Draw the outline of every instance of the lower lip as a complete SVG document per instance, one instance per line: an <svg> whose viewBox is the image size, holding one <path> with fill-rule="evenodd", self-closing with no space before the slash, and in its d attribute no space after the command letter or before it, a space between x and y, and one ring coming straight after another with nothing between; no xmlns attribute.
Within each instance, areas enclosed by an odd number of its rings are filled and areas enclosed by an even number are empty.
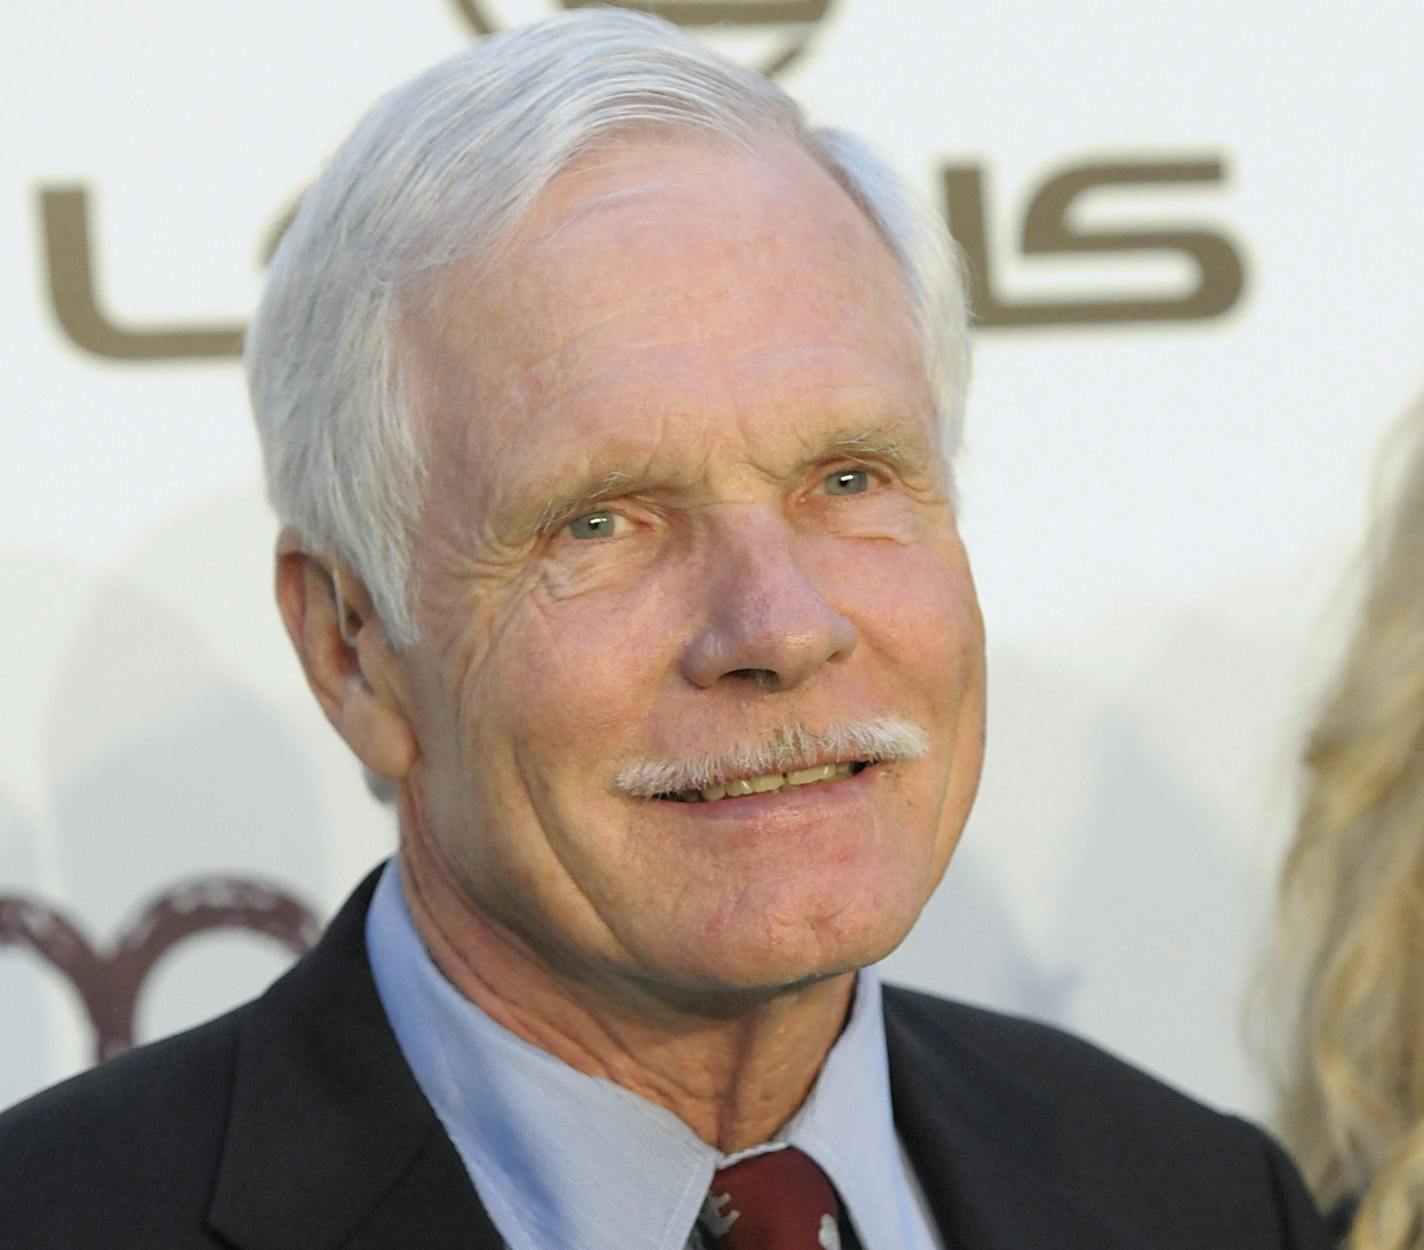
<svg viewBox="0 0 1424 1250"><path fill-rule="evenodd" d="M665 800L657 801L659 808L667 809L679 817L700 821L761 821L827 811L865 799L883 766L871 765L849 777L797 786L784 786L779 790L706 802L685 803Z"/></svg>

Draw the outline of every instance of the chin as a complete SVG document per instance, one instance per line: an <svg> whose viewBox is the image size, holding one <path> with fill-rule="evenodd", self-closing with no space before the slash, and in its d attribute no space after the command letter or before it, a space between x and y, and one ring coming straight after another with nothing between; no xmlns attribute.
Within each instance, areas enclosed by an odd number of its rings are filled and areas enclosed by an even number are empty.
<svg viewBox="0 0 1424 1250"><path fill-rule="evenodd" d="M917 918L923 899L889 908L882 899L846 902L843 898L833 907L804 912L798 917L775 921L767 913L744 925L730 924L707 933L687 955L690 965L681 979L689 990L770 995L792 991L853 971L883 959L901 943Z"/></svg>

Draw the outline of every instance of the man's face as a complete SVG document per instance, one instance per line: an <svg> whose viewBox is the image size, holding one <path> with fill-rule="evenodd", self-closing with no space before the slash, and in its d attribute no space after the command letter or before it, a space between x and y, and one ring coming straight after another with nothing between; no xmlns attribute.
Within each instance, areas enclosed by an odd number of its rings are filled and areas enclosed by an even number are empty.
<svg viewBox="0 0 1424 1250"><path fill-rule="evenodd" d="M911 313L892 259L866 220L821 168L793 147L771 139L750 152L698 141L652 141L600 151L553 184L493 275L476 283L457 269L409 328L410 364L431 425L431 474L417 552L419 644L405 658L420 758L410 779L417 818L473 910L516 935L565 979L626 980L683 998L712 990L773 988L867 964L899 943L943 873L972 801L981 763L984 685L982 621L949 503ZM800 726L813 734L805 765L858 761L865 752L816 748L816 734L891 716L920 727L929 739L921 757L761 793L695 801L642 795L629 779L705 757L717 783L739 780L733 757Z"/></svg>

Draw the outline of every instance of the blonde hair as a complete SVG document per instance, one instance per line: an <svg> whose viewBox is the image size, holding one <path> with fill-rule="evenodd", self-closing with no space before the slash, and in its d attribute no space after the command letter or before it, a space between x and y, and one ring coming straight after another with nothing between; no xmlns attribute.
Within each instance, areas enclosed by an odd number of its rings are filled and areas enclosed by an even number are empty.
<svg viewBox="0 0 1424 1250"><path fill-rule="evenodd" d="M1390 441L1384 469L1400 473L1372 533L1361 616L1305 751L1305 792L1298 828L1283 871L1275 945L1263 984L1283 1028L1280 1127L1323 1207L1359 1197L1348 1250L1396 1250L1424 1247L1424 407L1421 402Z"/></svg>

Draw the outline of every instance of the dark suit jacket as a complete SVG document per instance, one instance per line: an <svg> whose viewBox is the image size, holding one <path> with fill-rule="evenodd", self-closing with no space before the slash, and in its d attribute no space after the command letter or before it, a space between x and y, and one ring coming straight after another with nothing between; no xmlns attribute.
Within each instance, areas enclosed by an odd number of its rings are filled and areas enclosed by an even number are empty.
<svg viewBox="0 0 1424 1250"><path fill-rule="evenodd" d="M256 1001L197 1029L113 1059L0 1115L0 1246L5 1250L167 1250L224 1247L246 1250L500 1250L501 1244L451 1144L404 1061L377 997L364 950L364 917L374 877L345 905L318 946ZM1086 1044L1045 1027L887 987L885 1009L895 1121L950 1250L1315 1250L1323 1244L1317 1216L1283 1154L1259 1130L1201 1107Z"/></svg>

